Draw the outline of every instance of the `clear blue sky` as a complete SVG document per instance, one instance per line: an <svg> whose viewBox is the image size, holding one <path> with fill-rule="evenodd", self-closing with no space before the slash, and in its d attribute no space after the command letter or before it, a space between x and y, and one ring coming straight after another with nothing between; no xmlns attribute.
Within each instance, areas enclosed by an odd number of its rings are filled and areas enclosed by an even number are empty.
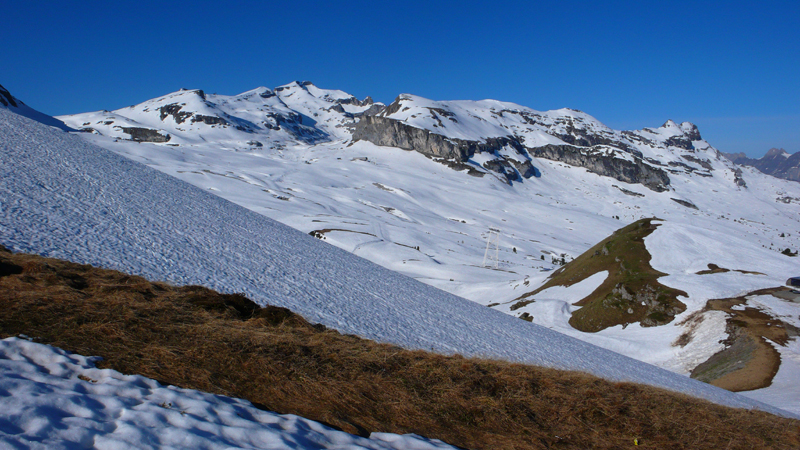
<svg viewBox="0 0 800 450"><path fill-rule="evenodd" d="M232 95L260 86L275 87L296 80L311 80L320 88L340 89L362 98L368 95L386 103L402 92L440 100L490 98L518 103L539 110L569 107L585 111L614 129L631 129L660 125L668 119L696 122L705 138L720 150L760 156L772 146L800 152L800 1L703 1L513 2L390 1L250 2L232 0L179 2L147 1L9 1L4 3L0 31L0 83L29 105L51 115L120 108L186 87Z"/></svg>

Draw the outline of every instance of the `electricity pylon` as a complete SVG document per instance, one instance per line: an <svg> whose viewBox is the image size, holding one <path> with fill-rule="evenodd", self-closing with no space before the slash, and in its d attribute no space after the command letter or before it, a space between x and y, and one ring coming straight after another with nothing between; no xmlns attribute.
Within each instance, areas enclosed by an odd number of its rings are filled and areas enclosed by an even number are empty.
<svg viewBox="0 0 800 450"><path fill-rule="evenodd" d="M490 265L493 259L494 262L494 268L497 269L499 265L499 244L500 236L499 234L500 230L491 226L487 238L487 244L482 265L483 267L487 267L487 260L488 258ZM495 250L493 255L490 254L490 248L491 244L494 244Z"/></svg>

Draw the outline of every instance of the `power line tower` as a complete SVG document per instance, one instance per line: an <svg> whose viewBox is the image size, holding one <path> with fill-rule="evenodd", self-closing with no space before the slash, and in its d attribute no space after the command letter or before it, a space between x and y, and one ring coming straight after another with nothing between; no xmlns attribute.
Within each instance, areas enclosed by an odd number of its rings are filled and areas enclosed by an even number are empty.
<svg viewBox="0 0 800 450"><path fill-rule="evenodd" d="M487 244L482 265L483 267L487 267L487 258L489 261L490 266L493 260L494 262L494 268L497 269L499 265L499 250L500 230L494 227L490 227L489 232L487 238ZM494 243L494 253L493 256L490 252L490 246Z"/></svg>

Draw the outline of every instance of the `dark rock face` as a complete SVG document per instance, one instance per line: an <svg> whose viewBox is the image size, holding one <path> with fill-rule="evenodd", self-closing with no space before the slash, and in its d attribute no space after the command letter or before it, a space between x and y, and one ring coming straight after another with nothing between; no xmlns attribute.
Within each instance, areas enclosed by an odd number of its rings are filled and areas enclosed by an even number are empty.
<svg viewBox="0 0 800 450"><path fill-rule="evenodd" d="M507 161L511 163L516 169L523 178L539 177L541 176L541 172L533 166L529 160L527 160L520 162L514 159L508 159Z"/></svg>
<svg viewBox="0 0 800 450"><path fill-rule="evenodd" d="M355 97L351 97L343 99L337 99L336 102L338 105L345 104L350 104L358 106L364 106L373 105L374 103L373 99L368 95L363 101L359 100Z"/></svg>
<svg viewBox="0 0 800 450"><path fill-rule="evenodd" d="M364 115L356 125L353 135L353 141L365 140L381 146L395 147L407 150L414 150L436 160L450 161L460 168L465 168L467 160L477 153L494 153L506 147L511 147L524 157L524 163L500 156L485 163L484 168L504 176L509 183L536 176L538 172L530 162L525 149L514 137L487 138L485 142L472 141L450 138L385 117Z"/></svg>
<svg viewBox="0 0 800 450"><path fill-rule="evenodd" d="M191 123L202 122L209 125L228 125L228 122L224 119L220 117L210 116L196 114L191 118Z"/></svg>
<svg viewBox="0 0 800 450"><path fill-rule="evenodd" d="M645 197L645 195L620 187L616 185L611 185L621 191L623 193L630 196L637 197ZM602 249L606 252L603 254L608 254L608 252L606 248L605 247Z"/></svg>
<svg viewBox="0 0 800 450"><path fill-rule="evenodd" d="M734 182L737 186L746 188L747 186L745 181L742 176L743 174L741 169L737 168L734 172Z"/></svg>
<svg viewBox="0 0 800 450"><path fill-rule="evenodd" d="M357 115L364 116L372 116L377 115L383 112L386 108L387 107L381 104L372 104L368 109ZM371 101L369 97L367 98Z"/></svg>
<svg viewBox="0 0 800 450"><path fill-rule="evenodd" d="M494 160L486 161L481 165L486 169L498 173L506 178L506 182L510 184L513 182L520 182L523 180L521 174L511 165L510 160L503 158L499 158Z"/></svg>
<svg viewBox="0 0 800 450"><path fill-rule="evenodd" d="M196 114L182 110L183 105L174 103L157 108L159 109L161 121L165 120L167 116L172 116L176 123L180 124L184 123L187 119L191 118L191 123L201 122L210 125L219 125L228 126L228 121L220 117Z"/></svg>
<svg viewBox="0 0 800 450"><path fill-rule="evenodd" d="M152 142L159 143L168 142L171 138L170 134L162 135L156 130L147 128L133 127L122 127L123 132L130 135L132 140L138 142Z"/></svg>
<svg viewBox="0 0 800 450"><path fill-rule="evenodd" d="M183 105L173 103L161 107L158 109L160 113L160 118L163 122L167 116L172 116L177 124L182 124L186 119L192 115L192 113L186 112L181 111Z"/></svg>
<svg viewBox="0 0 800 450"><path fill-rule="evenodd" d="M397 97L393 102L386 107L382 113L383 116L389 116L401 110L403 97L402 95Z"/></svg>
<svg viewBox="0 0 800 450"><path fill-rule="evenodd" d="M669 138L665 141L666 145L692 151L695 149L690 139L686 136L674 136Z"/></svg>
<svg viewBox="0 0 800 450"><path fill-rule="evenodd" d="M670 179L664 170L650 165L639 159L631 161L604 155L598 152L587 151L587 149L566 145L556 145L552 144L528 150L531 156L544 158L561 162L571 165L585 168L591 172L604 176L608 176L627 183L641 184L657 192L667 191L670 183Z"/></svg>
<svg viewBox="0 0 800 450"><path fill-rule="evenodd" d="M749 158L743 153L738 153L732 154L724 153L722 154L734 163L753 167L766 174L780 178L800 182L800 152L789 155L785 150L773 148L768 151L762 158L758 159Z"/></svg>
<svg viewBox="0 0 800 450"><path fill-rule="evenodd" d="M7 89L0 85L0 103L7 107L9 106L18 107L18 105L13 97Z"/></svg>
<svg viewBox="0 0 800 450"><path fill-rule="evenodd" d="M688 138L692 141L697 141L702 139L699 130L696 125L685 121L682 125L685 133ZM686 129L688 125L689 130Z"/></svg>
<svg viewBox="0 0 800 450"><path fill-rule="evenodd" d="M517 161L512 158L498 157L483 164L484 168L505 176L509 183L537 176L539 173L530 161L530 157L545 158L584 168L599 175L608 176L627 183L638 183L658 192L667 190L670 183L669 177L664 170L646 163L640 158L634 157L634 161L613 157L592 149L569 145L549 145L532 149L524 147L514 136L492 138L488 138L483 142L453 139L382 116L365 116L356 124L353 136L354 141L365 140L378 145L417 151L429 157L464 163L476 153L495 153L507 147L514 149L522 158L524 162ZM395 101L387 110L398 107L400 101Z"/></svg>

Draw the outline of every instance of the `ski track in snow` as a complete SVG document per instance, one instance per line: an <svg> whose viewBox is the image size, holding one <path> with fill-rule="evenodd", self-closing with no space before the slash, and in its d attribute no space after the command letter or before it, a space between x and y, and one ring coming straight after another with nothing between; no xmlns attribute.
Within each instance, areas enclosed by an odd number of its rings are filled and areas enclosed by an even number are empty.
<svg viewBox="0 0 800 450"><path fill-rule="evenodd" d="M736 407L757 408L780 414L787 412L580 341L436 289L372 263L169 176L91 144L77 136L64 133L0 109L0 243L17 250L115 269L173 283L200 284L225 292L243 292L258 303L288 307L310 320L349 333L410 348L498 359L587 372L612 380L646 383Z"/></svg>

